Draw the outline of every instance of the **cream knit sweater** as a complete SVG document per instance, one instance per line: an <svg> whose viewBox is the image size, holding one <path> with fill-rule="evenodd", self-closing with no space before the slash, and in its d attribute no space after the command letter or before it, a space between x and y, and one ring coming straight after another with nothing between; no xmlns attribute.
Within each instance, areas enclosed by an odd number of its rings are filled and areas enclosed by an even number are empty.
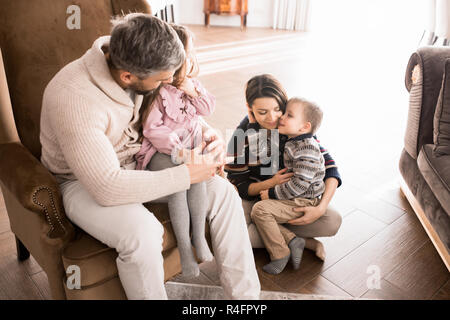
<svg viewBox="0 0 450 320"><path fill-rule="evenodd" d="M87 189L99 204L109 206L131 203L142 203L157 199L167 195L189 189L190 179L188 168L184 165L160 171L149 171L133 170L136 164L133 157L139 150L141 145L138 141L139 136L136 127L143 96L137 94L134 103L126 92L112 78L101 47L109 42L109 35L96 40L91 48L80 58L70 63L57 73L47 86L44 93L41 115L41 128L40 139L42 146L42 162L56 177L59 182L78 179Z"/></svg>

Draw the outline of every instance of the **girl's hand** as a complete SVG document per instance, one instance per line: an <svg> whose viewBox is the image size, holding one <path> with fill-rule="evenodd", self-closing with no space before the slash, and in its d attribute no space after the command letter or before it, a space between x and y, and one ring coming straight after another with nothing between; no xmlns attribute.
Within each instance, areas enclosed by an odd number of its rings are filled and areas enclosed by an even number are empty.
<svg viewBox="0 0 450 320"><path fill-rule="evenodd" d="M220 166L222 167L217 168L216 174L222 177L222 178L226 178L225 172L224 169L224 165Z"/></svg>
<svg viewBox="0 0 450 320"><path fill-rule="evenodd" d="M296 212L304 212L304 215L299 218L293 219L288 221L289 224L298 225L305 225L310 224L314 222L326 213L326 207L319 205L315 207L312 206L308 207L301 207L293 208L292 210Z"/></svg>
<svg viewBox="0 0 450 320"><path fill-rule="evenodd" d="M251 108L247 107L249 123L255 123L257 122L255 118L254 114Z"/></svg>
<svg viewBox="0 0 450 320"><path fill-rule="evenodd" d="M287 169L288 168L285 168L279 171L270 179L273 185L272 187L274 187L277 185L285 183L289 181L290 179L294 174L295 173L286 173Z"/></svg>
<svg viewBox="0 0 450 320"><path fill-rule="evenodd" d="M223 160L225 160L225 155L226 145L224 140L219 132L211 128L202 127L203 133L203 139L206 143L206 147L204 151L204 153L210 152L217 149L219 154L219 158Z"/></svg>
<svg viewBox="0 0 450 320"><path fill-rule="evenodd" d="M194 97L198 97L198 92L197 92L193 83L191 79L187 77L185 77L185 78L178 88L178 89L183 91L188 95Z"/></svg>
<svg viewBox="0 0 450 320"><path fill-rule="evenodd" d="M265 190L260 191L260 196L261 200L265 200L269 199L268 189L267 191L267 189Z"/></svg>

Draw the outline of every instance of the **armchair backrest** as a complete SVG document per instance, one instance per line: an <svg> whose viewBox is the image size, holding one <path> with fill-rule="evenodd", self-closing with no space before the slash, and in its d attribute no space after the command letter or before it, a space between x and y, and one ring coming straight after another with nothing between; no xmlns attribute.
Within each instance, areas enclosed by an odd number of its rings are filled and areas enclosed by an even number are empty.
<svg viewBox="0 0 450 320"><path fill-rule="evenodd" d="M0 47L2 51L15 125L22 144L36 157L40 159L41 149L39 139L40 115L43 93L46 86L53 76L66 64L80 57L91 47L94 40L100 36L109 34L111 29L110 20L112 16L132 12L140 12L151 13L150 7L146 0L32 0L17 0L11 1L1 0L0 21ZM11 136L11 131L15 131L9 117L4 117L0 122L0 129L5 133L0 133L0 137ZM77 14L77 9L69 8L72 4L79 7L79 20ZM6 92L3 87L0 92L2 101ZM8 108L8 103L1 102L0 108ZM0 115L6 114L10 115L10 111L2 110ZM79 21L79 30L77 23Z"/></svg>

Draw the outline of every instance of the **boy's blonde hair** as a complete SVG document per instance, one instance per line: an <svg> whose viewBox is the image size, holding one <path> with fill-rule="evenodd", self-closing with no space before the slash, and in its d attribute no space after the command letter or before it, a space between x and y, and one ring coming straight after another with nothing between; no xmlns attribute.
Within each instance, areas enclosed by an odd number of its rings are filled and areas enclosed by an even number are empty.
<svg viewBox="0 0 450 320"><path fill-rule="evenodd" d="M305 118L305 120L311 123L311 133L314 134L316 133L320 126L323 118L323 113L320 107L314 103L305 99L298 97L294 97L288 100L288 104L292 103L296 103L300 104L303 108L303 114Z"/></svg>

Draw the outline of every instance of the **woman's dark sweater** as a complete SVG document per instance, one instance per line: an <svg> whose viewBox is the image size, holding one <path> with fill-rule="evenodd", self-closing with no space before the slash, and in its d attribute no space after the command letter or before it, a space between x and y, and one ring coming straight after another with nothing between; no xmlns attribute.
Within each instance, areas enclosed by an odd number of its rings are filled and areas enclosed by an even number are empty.
<svg viewBox="0 0 450 320"><path fill-rule="evenodd" d="M227 157L233 157L233 161L225 165L225 169L228 179L237 189L241 198L248 200L260 200L259 195L254 196L248 195L248 189L250 184L263 181L270 178L284 167L283 160L284 146L289 137L282 135L278 135L278 131L260 130L261 128L258 123L250 124L247 115L236 129L228 144ZM338 187L342 184L342 180L334 160L325 148L322 147L316 136L313 137L319 142L320 149L325 161L325 174L324 181L329 178L336 178L338 181ZM270 148L277 148L274 153ZM242 139L243 131L246 138ZM264 149L264 152L259 152Z"/></svg>

